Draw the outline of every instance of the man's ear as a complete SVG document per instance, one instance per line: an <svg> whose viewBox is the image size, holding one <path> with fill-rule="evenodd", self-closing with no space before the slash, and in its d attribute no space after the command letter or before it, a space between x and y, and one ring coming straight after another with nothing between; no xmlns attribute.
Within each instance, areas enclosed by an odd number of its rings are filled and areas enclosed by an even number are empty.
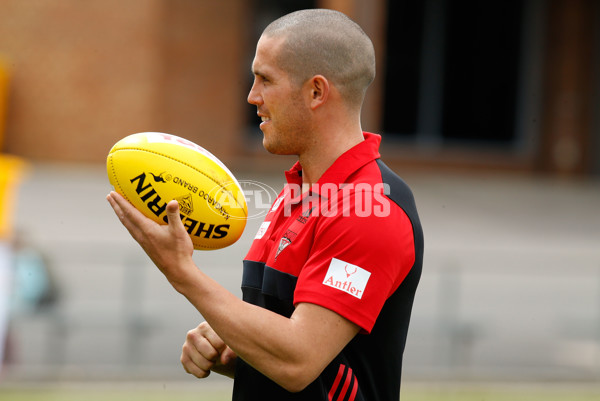
<svg viewBox="0 0 600 401"><path fill-rule="evenodd" d="M314 75L308 82L309 97L309 102L311 109L315 109L319 107L324 104L328 100L330 89L330 85L328 80L324 76L320 75Z"/></svg>

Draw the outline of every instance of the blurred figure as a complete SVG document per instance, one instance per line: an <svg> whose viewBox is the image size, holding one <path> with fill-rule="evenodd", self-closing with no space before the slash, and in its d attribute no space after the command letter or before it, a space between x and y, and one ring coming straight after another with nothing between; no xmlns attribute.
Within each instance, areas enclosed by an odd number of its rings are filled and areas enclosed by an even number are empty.
<svg viewBox="0 0 600 401"><path fill-rule="evenodd" d="M6 155L0 153L0 370L2 367L4 359L10 304L12 281L13 252L12 251L13 229L14 203L16 199L16 193L25 168L25 162L17 157ZM0 57L0 151L4 141L4 132L8 106L8 93L10 73L8 65L4 58Z"/></svg>
<svg viewBox="0 0 600 401"><path fill-rule="evenodd" d="M9 258L11 265L8 269L9 291L6 291L9 295L8 316L4 316L7 326L5 339L4 364L14 363L18 356L15 352L15 348L22 346L10 333L10 323L15 317L32 315L48 311L56 302L58 298L58 292L45 256L42 252L31 244L25 234L17 230L13 237L12 247L7 251L11 253Z"/></svg>
<svg viewBox="0 0 600 401"><path fill-rule="evenodd" d="M4 362L4 354L6 346L6 340L10 307L14 260L13 245L14 234L13 229L14 203L18 186L21 180L25 164L22 160L12 156L0 155L0 362Z"/></svg>
<svg viewBox="0 0 600 401"><path fill-rule="evenodd" d="M7 335L9 311L9 305L11 293L12 271L11 267L12 263L12 255L10 246L8 242L3 239L0 242L0 372L4 363L7 346Z"/></svg>
<svg viewBox="0 0 600 401"><path fill-rule="evenodd" d="M12 259L13 263L12 295L10 308L13 315L34 313L42 311L55 303L58 293L50 272L49 266L43 253L28 242L27 237L22 233L18 232L14 237L13 255Z"/></svg>

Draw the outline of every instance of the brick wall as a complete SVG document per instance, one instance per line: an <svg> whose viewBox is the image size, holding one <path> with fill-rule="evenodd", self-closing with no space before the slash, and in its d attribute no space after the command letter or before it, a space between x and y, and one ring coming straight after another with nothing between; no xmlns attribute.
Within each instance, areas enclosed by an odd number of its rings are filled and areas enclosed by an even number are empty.
<svg viewBox="0 0 600 401"><path fill-rule="evenodd" d="M4 151L35 160L100 162L104 160L112 144L122 137L140 131L162 131L184 136L199 143L226 160L236 151L237 137L243 133L245 98L248 89L243 73L249 70L244 60L248 44L243 40L246 29L245 2L233 0L210 1L170 0L27 0L3 0L0 4L0 54L8 61L11 77L4 145Z"/></svg>

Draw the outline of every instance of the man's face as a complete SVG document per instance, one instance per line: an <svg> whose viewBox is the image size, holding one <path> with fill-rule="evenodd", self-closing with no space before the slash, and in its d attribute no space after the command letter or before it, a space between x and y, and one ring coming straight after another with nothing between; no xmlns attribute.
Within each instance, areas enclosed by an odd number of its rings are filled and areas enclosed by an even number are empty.
<svg viewBox="0 0 600 401"><path fill-rule="evenodd" d="M263 145L269 152L277 154L301 154L310 133L308 108L302 97L302 87L294 83L285 71L280 68L277 62L277 57L284 39L267 37L262 36L258 43L255 57L252 66L254 77L254 82L248 97L248 102L256 106L258 115L262 120L260 128L264 135Z"/></svg>

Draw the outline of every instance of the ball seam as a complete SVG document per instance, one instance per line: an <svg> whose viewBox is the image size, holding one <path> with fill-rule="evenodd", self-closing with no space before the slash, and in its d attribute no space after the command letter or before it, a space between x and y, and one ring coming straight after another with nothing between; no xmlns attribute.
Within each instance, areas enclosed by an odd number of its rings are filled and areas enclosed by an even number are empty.
<svg viewBox="0 0 600 401"><path fill-rule="evenodd" d="M206 174L202 171L187 162L176 159L170 156L156 151L141 148L129 147L124 148L120 148L113 151L116 152L123 150L130 150L146 152L155 154L177 162L187 166L191 168L209 179L216 184L222 187L220 183L216 181L210 176ZM237 205L243 210L247 218L247 213L242 205L240 205L236 197L234 195L234 199Z"/></svg>

